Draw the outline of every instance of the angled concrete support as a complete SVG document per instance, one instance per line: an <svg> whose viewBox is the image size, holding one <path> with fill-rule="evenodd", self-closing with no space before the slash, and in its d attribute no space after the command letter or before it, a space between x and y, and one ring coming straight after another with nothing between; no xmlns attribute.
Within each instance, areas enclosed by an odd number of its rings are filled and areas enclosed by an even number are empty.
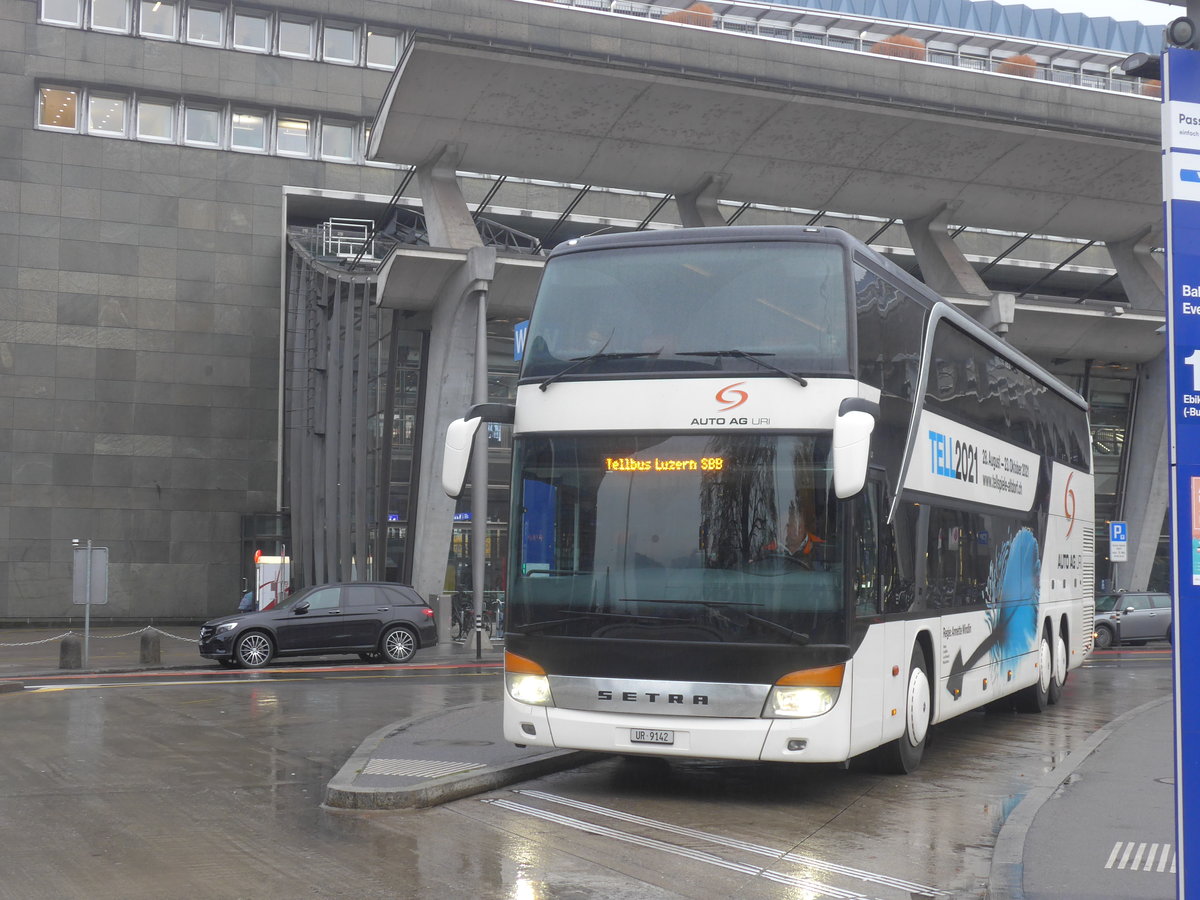
<svg viewBox="0 0 1200 900"><path fill-rule="evenodd" d="M1166 304L1164 260L1154 257L1152 250L1162 243L1161 229L1157 226L1150 226L1136 235L1118 242L1108 242L1106 246L1133 309L1164 313Z"/></svg>
<svg viewBox="0 0 1200 900"><path fill-rule="evenodd" d="M448 424L463 415L472 402L474 361L476 356L478 293L488 289L495 272L496 252L494 248L478 246L467 250L465 261L445 282L433 310L428 352L424 408L421 424L421 448L419 470L415 483L421 487L411 515L413 548L413 586L425 597L443 591L449 548L451 542L455 501L444 494L440 487L445 435Z"/></svg>
<svg viewBox="0 0 1200 900"><path fill-rule="evenodd" d="M997 292L992 295L990 306L978 317L981 323L999 337L1005 338L1014 319L1016 298L1013 293Z"/></svg>
<svg viewBox="0 0 1200 900"><path fill-rule="evenodd" d="M922 278L928 286L944 297L991 300L992 294L947 232L947 224L957 207L943 205L933 212L921 218L904 221L904 226L919 265Z"/></svg>
<svg viewBox="0 0 1200 900"><path fill-rule="evenodd" d="M718 197L728 180L728 175L711 174L703 177L694 189L676 196L676 203L682 224L686 227L723 226L728 224L718 209Z"/></svg>
<svg viewBox="0 0 1200 900"><path fill-rule="evenodd" d="M457 145L445 145L439 154L416 167L416 179L422 203L431 247L462 249L483 245L463 195L455 171L463 149Z"/></svg>
<svg viewBox="0 0 1200 900"><path fill-rule="evenodd" d="M1121 503L1121 516L1129 525L1129 557L1126 563L1118 564L1114 579L1116 587L1132 590L1146 590L1168 506L1169 484L1167 421L1168 371L1166 352L1140 367L1133 420L1127 435L1124 487Z"/></svg>

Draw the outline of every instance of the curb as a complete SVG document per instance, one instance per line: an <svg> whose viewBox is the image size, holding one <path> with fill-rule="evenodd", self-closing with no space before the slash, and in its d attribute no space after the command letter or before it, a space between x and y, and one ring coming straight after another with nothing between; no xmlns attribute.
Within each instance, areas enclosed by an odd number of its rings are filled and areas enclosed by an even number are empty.
<svg viewBox="0 0 1200 900"><path fill-rule="evenodd" d="M1084 761L1109 737L1132 719L1172 700L1168 697L1150 701L1124 713L1095 731L1080 748L1072 752L1064 762L1047 773L1023 797L1002 824L994 846L989 879L987 896L999 900L1021 900L1025 897L1023 883L1023 860L1025 840L1039 810Z"/></svg>
<svg viewBox="0 0 1200 900"><path fill-rule="evenodd" d="M426 783L405 788L391 789L356 787L353 782L370 760L375 750L384 739L397 733L443 715L444 711L389 724L369 735L330 781L325 790L323 806L333 810L389 810L426 808L477 794L538 776L576 767L605 758L605 754L588 751L554 750L525 759L430 780Z"/></svg>

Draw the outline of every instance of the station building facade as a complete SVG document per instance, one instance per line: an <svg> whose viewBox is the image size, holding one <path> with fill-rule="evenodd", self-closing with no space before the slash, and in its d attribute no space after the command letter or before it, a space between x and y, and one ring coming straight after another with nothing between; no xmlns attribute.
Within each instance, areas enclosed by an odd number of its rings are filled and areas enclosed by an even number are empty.
<svg viewBox="0 0 1200 900"><path fill-rule="evenodd" d="M429 188L410 164L367 159L371 130L411 29L451 28L454 16L407 0L330 4L304 0L283 7L189 0L1 0L0 188L5 238L0 244L0 487L0 622L64 621L80 615L71 598L72 539L109 548L109 603L92 618L142 623L197 620L232 611L253 574L254 551L290 556L297 585L367 577L412 582L425 593L463 591L471 585L469 506L448 507L429 471L431 386L469 377L466 357L430 343L435 310L388 303L382 283L397 248L418 248L436 262L441 226L428 220ZM489 393L500 400L516 391L515 335L544 254L559 241L602 230L682 227L686 218L667 195L458 170L452 177L492 267L513 273L489 320ZM958 228L952 238L990 288L1036 302L1094 311L1127 308L1129 300L1105 248L1084 240ZM1129 477L1130 427L1146 382L1163 364L1145 353L1081 356L1064 349L1043 361L1092 403L1099 521L1122 517ZM965 68L999 67L1029 35L975 34L941 24L882 21L826 3L808 12L787 38L861 53L906 28ZM1032 43L1036 77L1134 93L1147 86L1111 74L1112 64L1150 39L1146 29L1110 28L1096 47ZM845 228L911 270L915 257L902 222L719 198L716 207L731 224L823 224ZM491 428L485 590L500 593L508 534L508 434ZM764 4L748 4L713 24L762 38ZM647 27L669 27L686 4L624 4ZM447 512L422 553L440 559L435 572L420 564L421 511L433 504ZM512 3L458 1L462 14L483 15ZM1166 586L1165 545L1147 579L1152 587ZM1098 575L1121 582L1098 541Z"/></svg>

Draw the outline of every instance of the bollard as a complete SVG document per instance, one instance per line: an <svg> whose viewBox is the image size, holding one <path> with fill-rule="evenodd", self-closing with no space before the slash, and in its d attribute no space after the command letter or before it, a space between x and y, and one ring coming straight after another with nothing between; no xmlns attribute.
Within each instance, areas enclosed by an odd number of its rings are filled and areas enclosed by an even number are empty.
<svg viewBox="0 0 1200 900"><path fill-rule="evenodd" d="M161 665L161 634L155 630L147 629L142 632L140 640L140 653L139 662L144 665Z"/></svg>
<svg viewBox="0 0 1200 900"><path fill-rule="evenodd" d="M80 636L73 634L68 634L60 641L60 660L59 665L60 669L82 669L82 642Z"/></svg>

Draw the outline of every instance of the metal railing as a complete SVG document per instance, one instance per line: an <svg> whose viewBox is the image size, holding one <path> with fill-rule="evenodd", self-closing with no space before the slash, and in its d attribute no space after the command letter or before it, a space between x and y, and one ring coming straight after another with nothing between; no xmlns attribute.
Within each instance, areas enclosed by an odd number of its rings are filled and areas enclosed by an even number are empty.
<svg viewBox="0 0 1200 900"><path fill-rule="evenodd" d="M660 21L669 24L699 26L751 37L781 40L879 55L884 37L854 37L810 30L779 21L724 14L690 12L685 9L621 0L537 0L541 2L584 10ZM1158 81L1119 75L1111 71L1126 55L1097 48L1087 48L1107 70L1094 71L1037 64L1030 66L1013 65L1009 59L1019 53L1015 49L1003 57L982 56L972 53L933 48L903 46L904 54L886 54L898 58L929 62L977 71L1016 75L1068 85L1157 98L1162 94ZM934 31L938 26L921 23L910 23L923 30ZM1028 47L1031 41L1011 36L1013 41ZM819 15L821 10L802 10L813 15ZM852 17L838 13L837 19L844 20ZM871 20L863 18L864 25L869 25Z"/></svg>

